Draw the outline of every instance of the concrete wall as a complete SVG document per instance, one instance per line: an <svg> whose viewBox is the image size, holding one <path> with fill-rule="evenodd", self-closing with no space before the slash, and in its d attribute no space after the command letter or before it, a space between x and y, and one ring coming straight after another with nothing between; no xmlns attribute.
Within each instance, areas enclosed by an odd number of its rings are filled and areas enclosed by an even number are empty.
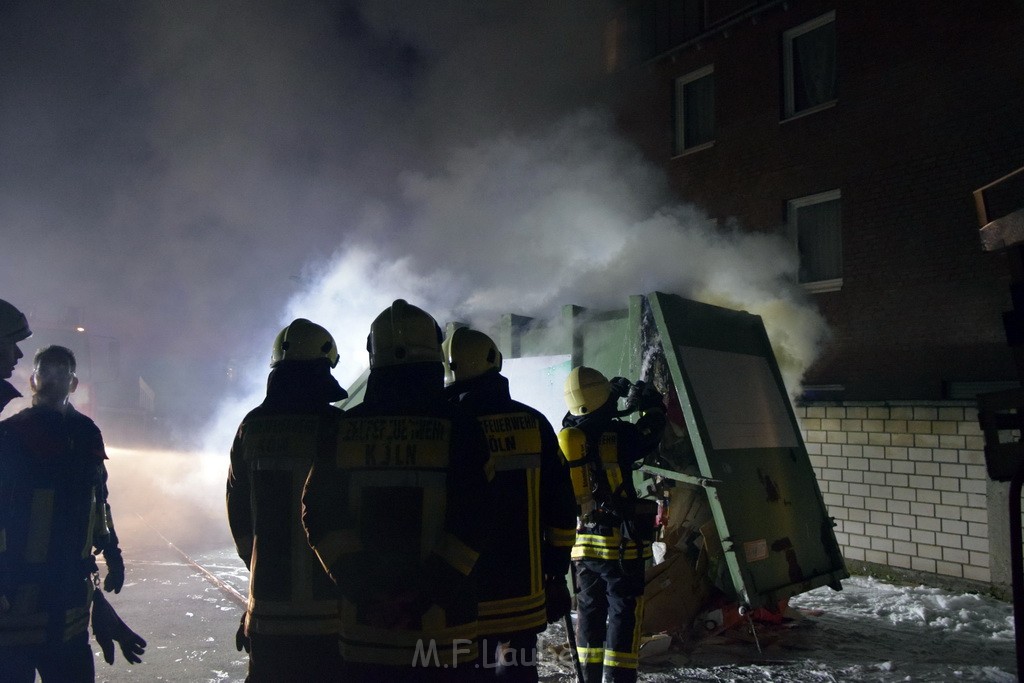
<svg viewBox="0 0 1024 683"><path fill-rule="evenodd" d="M836 537L847 560L920 573L941 578L964 579L993 585L998 593L1009 583L1005 486L988 481L983 456L984 440L977 422L977 409L973 402L875 402L809 403L795 409L829 514L837 520Z"/></svg>

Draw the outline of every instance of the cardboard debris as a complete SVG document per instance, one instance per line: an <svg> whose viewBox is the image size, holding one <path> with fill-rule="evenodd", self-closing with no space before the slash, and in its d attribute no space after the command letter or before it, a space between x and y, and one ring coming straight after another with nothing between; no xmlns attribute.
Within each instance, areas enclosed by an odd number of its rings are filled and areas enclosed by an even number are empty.
<svg viewBox="0 0 1024 683"><path fill-rule="evenodd" d="M702 608L706 599L709 587L706 581L699 576L687 556L678 552L664 562L649 569L646 578L644 618L642 632L648 634L689 630L695 618Z"/></svg>

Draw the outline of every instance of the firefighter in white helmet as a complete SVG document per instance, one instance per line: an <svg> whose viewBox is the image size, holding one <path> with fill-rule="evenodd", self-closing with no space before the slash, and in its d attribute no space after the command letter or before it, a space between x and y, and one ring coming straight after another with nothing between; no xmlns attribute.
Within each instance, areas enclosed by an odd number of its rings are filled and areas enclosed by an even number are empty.
<svg viewBox="0 0 1024 683"><path fill-rule="evenodd" d="M303 498L303 521L312 547L341 592L340 648L343 661L342 681L472 681L478 672L476 563L491 522L489 454L483 432L475 419L444 400L441 331L429 313L398 299L373 321L367 342L370 370L362 403L345 411L332 456L317 459L310 473Z"/></svg>
<svg viewBox="0 0 1024 683"><path fill-rule="evenodd" d="M274 341L265 400L242 419L232 446L227 486L228 520L238 553L250 572L249 598L236 639L236 648L249 650L249 673L247 679L250 683L288 681L313 683L333 679L341 665L337 642L339 623L337 591L308 545L301 521L301 492L315 456L332 454L341 410L332 405L348 396L330 372L340 357L333 337L324 327L299 317L281 330Z"/></svg>
<svg viewBox="0 0 1024 683"><path fill-rule="evenodd" d="M443 343L449 383L446 390L451 400L477 417L486 434L495 472L493 500L501 518L492 542L477 563L480 583L480 626L482 637L482 668L487 678L496 677L503 681L537 681L537 633L544 630L547 623L560 620L568 613L571 603L566 580L575 533L576 507L567 467L551 425L540 411L511 399L508 380L500 373L503 358L492 339L481 332L465 327L455 329Z"/></svg>
<svg viewBox="0 0 1024 683"><path fill-rule="evenodd" d="M7 381L12 375L17 362L24 354L17 344L32 335L25 315L13 305L4 300L0 299L0 412L12 400L21 396L20 392Z"/></svg>
<svg viewBox="0 0 1024 683"><path fill-rule="evenodd" d="M609 381L597 370L585 366L573 369L565 381L565 399L568 409L558 438L572 470L573 485L581 511L575 544L572 551L577 593L577 643L586 683L599 683L604 677L616 683L636 681L643 602L645 562L651 556L656 504L638 498L631 476L636 465L660 444L666 421L661 395L651 386L638 382L634 385L622 377ZM642 413L635 425L618 418L636 408ZM618 411L618 398L628 396L626 411Z"/></svg>

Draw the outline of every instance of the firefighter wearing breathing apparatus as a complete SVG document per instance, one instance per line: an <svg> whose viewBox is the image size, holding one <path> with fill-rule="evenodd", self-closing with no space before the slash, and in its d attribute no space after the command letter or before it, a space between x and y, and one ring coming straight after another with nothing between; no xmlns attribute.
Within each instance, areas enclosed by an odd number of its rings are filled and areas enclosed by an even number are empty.
<svg viewBox="0 0 1024 683"><path fill-rule="evenodd" d="M348 396L331 374L338 361L338 350L328 330L301 317L283 328L274 341L265 400L242 419L232 446L226 498L229 524L239 556L250 570L249 602L236 638L236 648L249 651L248 682L324 681L336 676L341 662L337 645L339 622L337 591L307 543L301 520L301 492L316 454L333 452L341 410L331 404Z"/></svg>
<svg viewBox="0 0 1024 683"><path fill-rule="evenodd" d="M464 327L455 329L442 345L448 370L446 391L450 399L477 417L486 434L495 473L492 497L494 508L500 512L500 522L477 565L480 593L481 662L485 676L507 681L538 681L536 654L537 633L544 630L547 623L560 620L572 607L566 581L575 534L575 503L567 469L554 432L542 413L511 398L508 381L501 373L502 355L490 337L478 331Z"/></svg>
<svg viewBox="0 0 1024 683"><path fill-rule="evenodd" d="M107 568L103 589L119 593L125 581L125 568L107 501L106 453L100 431L92 420L76 411L67 399L78 386L74 353L65 347L49 346L36 353L30 384L33 394L33 405L0 423L0 680L13 683L34 681L36 670L45 681L94 681L95 669L88 629L94 590L99 586L98 570L93 550L103 553ZM140 655L145 642L132 633L142 646L135 648L119 639L125 657L132 661L130 651ZM97 640L106 637L97 631Z"/></svg>
<svg viewBox="0 0 1024 683"><path fill-rule="evenodd" d="M650 385L617 377L610 381L594 368L580 367L573 369L565 381L565 400L569 410L558 438L567 459L580 512L576 541L572 551L577 593L577 644L586 683L599 683L605 673L612 682L636 682L643 600L645 562L651 555L656 504L638 498L631 475L637 463L659 446L666 420L661 395ZM617 418L638 409L642 415L635 424ZM627 409L620 413L616 407L620 397L627 398Z"/></svg>
<svg viewBox="0 0 1024 683"><path fill-rule="evenodd" d="M367 343L370 365L364 400L342 416L335 450L314 463L303 495L303 520L310 544L341 593L340 649L344 662L340 677L346 681L464 681L478 675L476 563L490 522L490 459L484 434L475 419L445 400L440 328L429 313L398 299L373 321Z"/></svg>

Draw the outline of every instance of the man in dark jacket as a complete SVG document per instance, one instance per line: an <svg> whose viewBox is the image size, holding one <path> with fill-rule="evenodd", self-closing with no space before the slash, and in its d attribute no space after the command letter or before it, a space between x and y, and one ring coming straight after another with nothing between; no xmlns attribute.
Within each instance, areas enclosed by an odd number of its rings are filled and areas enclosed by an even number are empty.
<svg viewBox="0 0 1024 683"><path fill-rule="evenodd" d="M374 320L367 342L371 365L363 402L342 415L335 452L314 462L303 498L303 520L310 544L342 593L340 645L344 661L343 680L381 682L473 680L478 671L476 563L490 522L489 457L485 439L477 421L444 400L441 332L431 315L398 299Z"/></svg>
<svg viewBox="0 0 1024 683"><path fill-rule="evenodd" d="M638 499L633 482L633 467L660 444L666 421L661 395L651 387L637 383L634 399L642 415L635 424L619 419L618 397L626 396L631 384L622 377L609 381L598 371L588 367L573 368L565 382L565 399L569 410L558 438L571 466L585 468L589 490L577 491L577 498L589 498L581 515L572 554L577 578L577 641L586 683L601 683L604 673L612 683L632 683L636 681L643 602L645 562L651 555L656 504Z"/></svg>
<svg viewBox="0 0 1024 683"><path fill-rule="evenodd" d="M7 380L11 377L18 360L24 356L17 344L32 335L24 314L8 302L0 299L0 413L11 400L22 395Z"/></svg>
<svg viewBox="0 0 1024 683"><path fill-rule="evenodd" d="M492 501L500 521L478 563L480 598L480 622L483 672L504 681L537 681L537 633L545 629L546 623L559 620L568 613L571 603L566 581L572 547L575 539L576 506L568 470L553 430L546 418L538 411L511 398L507 379L500 374L503 359L493 340L481 332L464 327L457 329L443 342L449 382L446 391L450 399L477 417L487 437L495 473Z"/></svg>
<svg viewBox="0 0 1024 683"><path fill-rule="evenodd" d="M76 411L67 398L77 387L75 356L68 348L53 345L36 353L31 381L33 406L0 423L0 539L0 635L0 680L11 683L32 682L38 670L43 681L94 681L94 656L88 640L88 625L97 566L91 550L102 551L108 567L103 589L119 593L125 579L124 565L107 503L105 452L100 431L92 420Z"/></svg>
<svg viewBox="0 0 1024 683"><path fill-rule="evenodd" d="M333 452L340 410L331 404L348 396L331 374L339 355L331 334L322 327L301 317L282 329L275 340L265 400L243 418L231 450L231 462L227 483L227 507L229 523L239 555L250 571L249 601L235 644L249 650L249 674L246 680L254 683L288 681L311 683L333 680L341 667L337 637L339 625L337 591L308 545L301 521L301 492L316 454Z"/></svg>

